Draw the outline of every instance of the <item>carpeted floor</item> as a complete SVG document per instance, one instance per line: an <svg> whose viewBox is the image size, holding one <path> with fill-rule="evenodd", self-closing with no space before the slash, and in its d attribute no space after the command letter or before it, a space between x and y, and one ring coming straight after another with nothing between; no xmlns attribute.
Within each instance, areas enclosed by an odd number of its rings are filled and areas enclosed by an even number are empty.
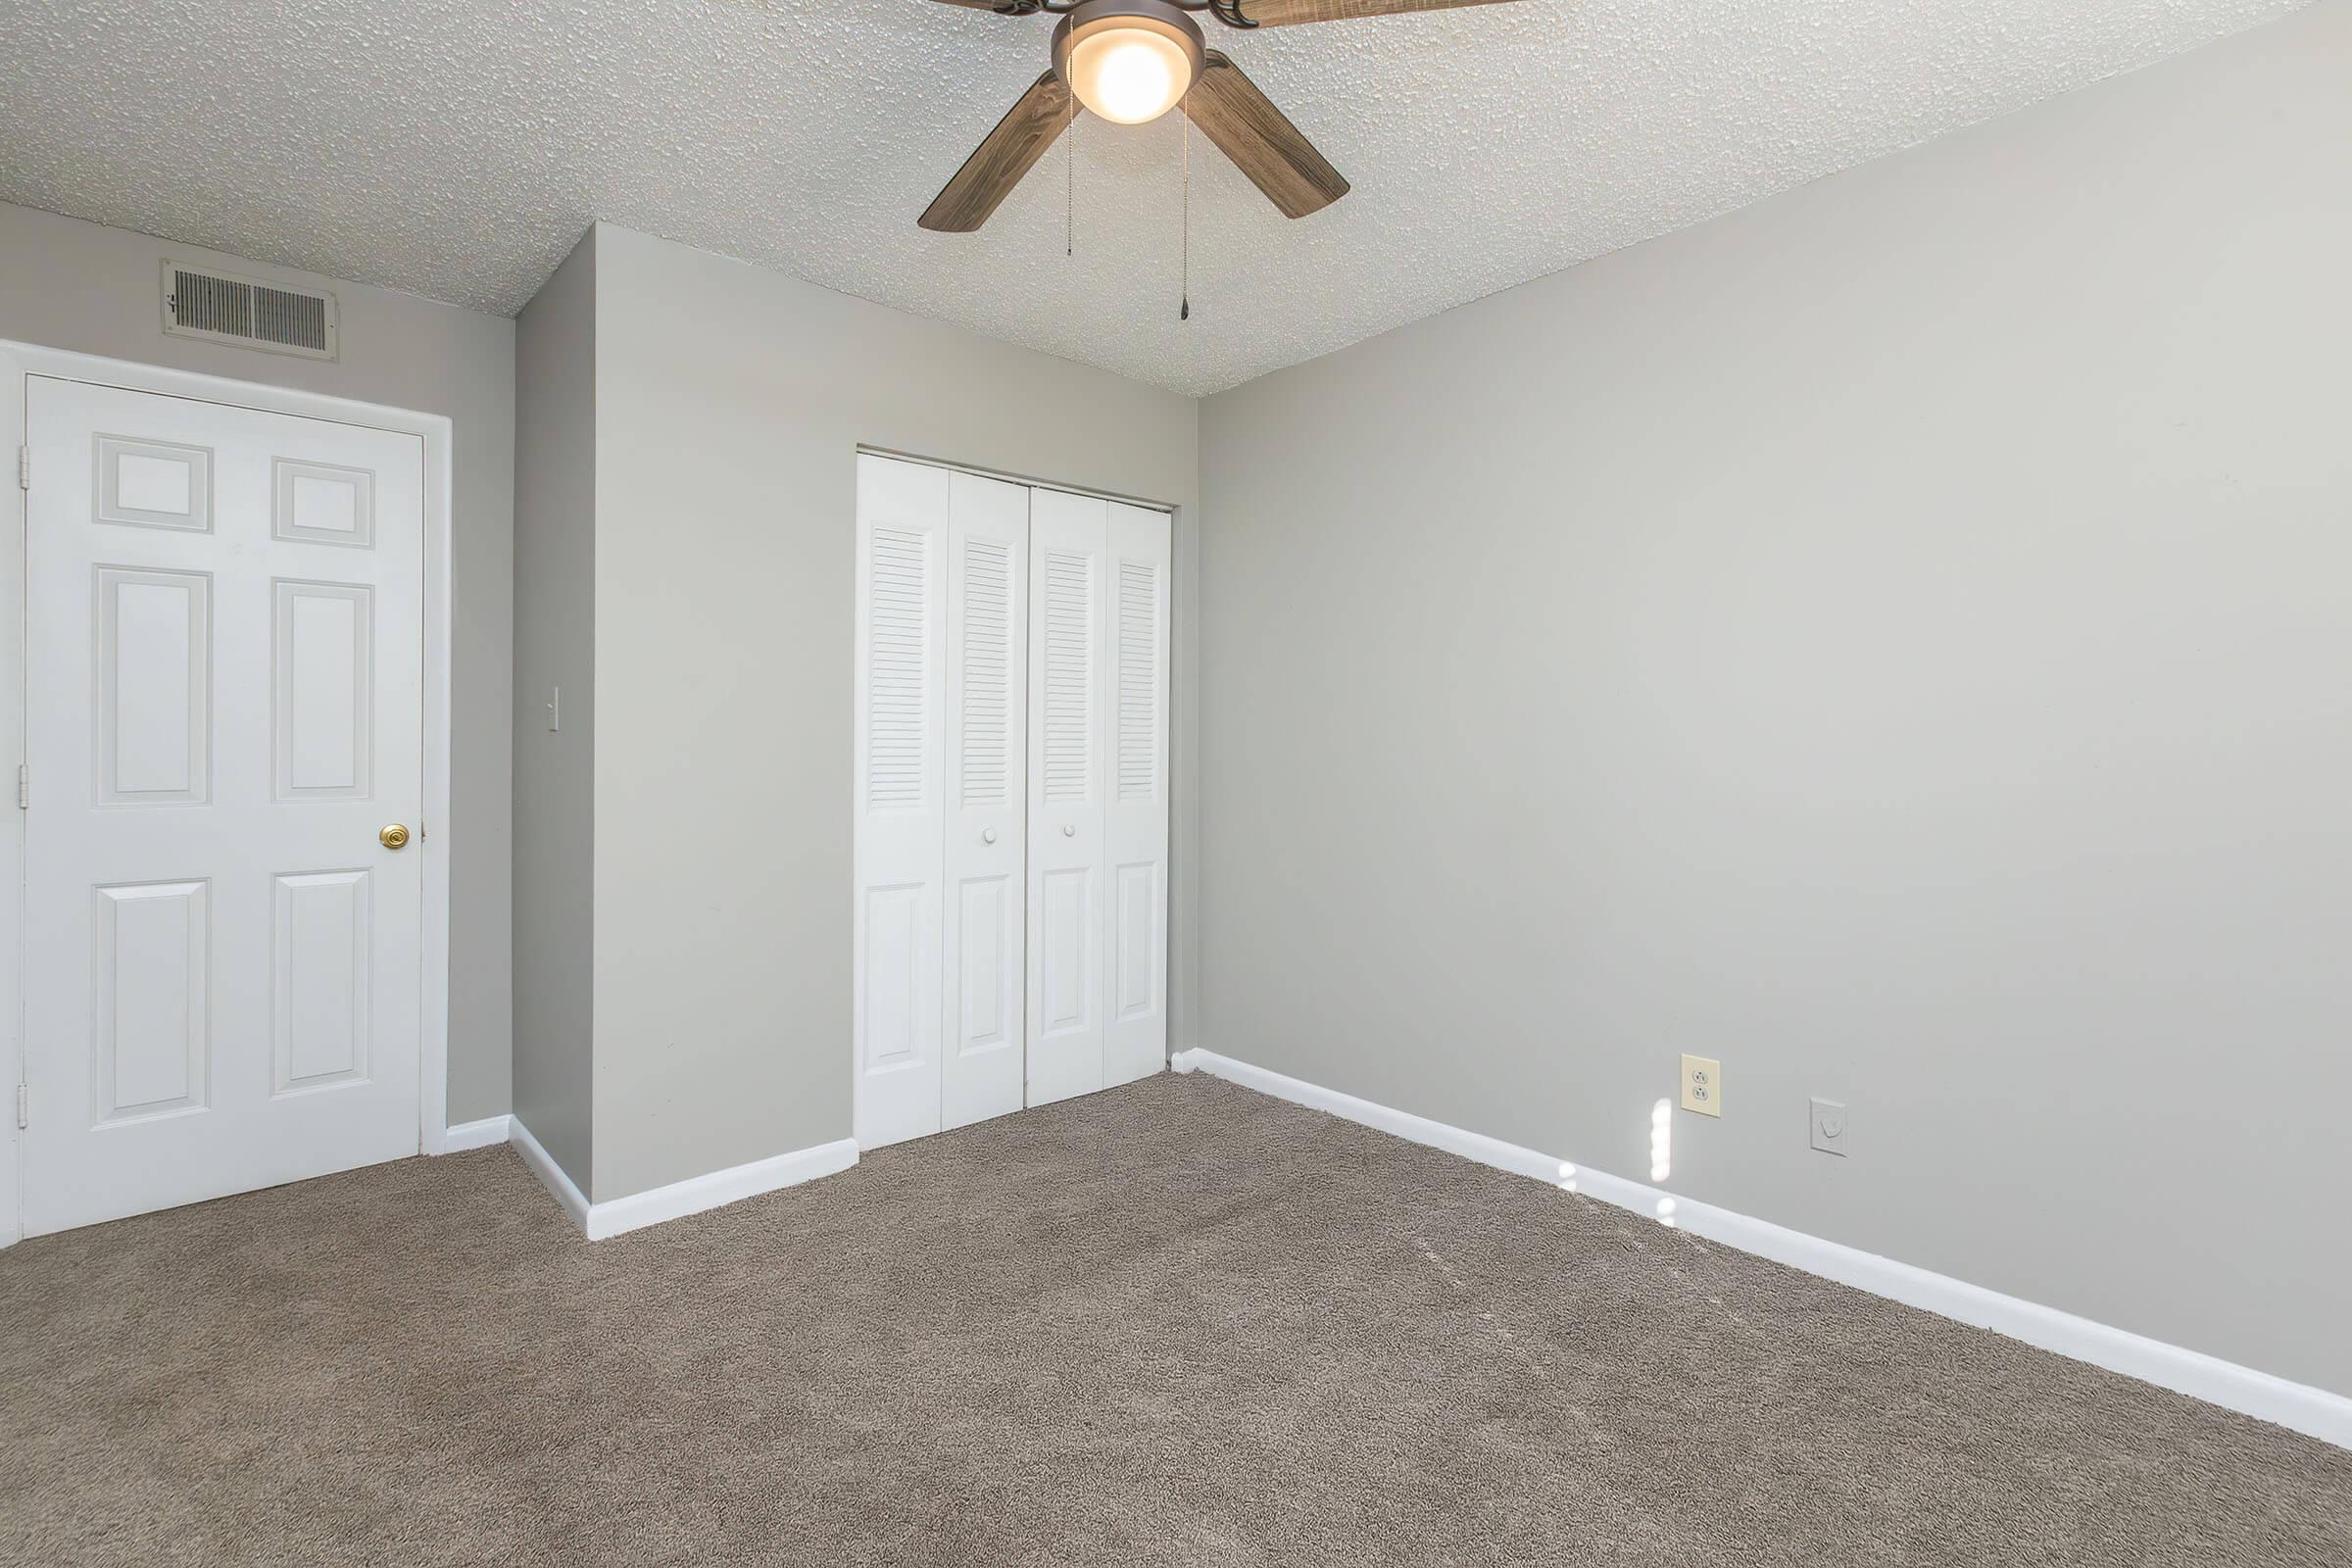
<svg viewBox="0 0 2352 1568"><path fill-rule="evenodd" d="M2352 1453L1675 1234L1611 1208L1200 1077L1169 1077L875 1153L846 1175L597 1245L582 1242L510 1150L419 1159L27 1243L0 1255L0 1560L12 1564L474 1564L1346 1565L2331 1564L2352 1564Z"/></svg>

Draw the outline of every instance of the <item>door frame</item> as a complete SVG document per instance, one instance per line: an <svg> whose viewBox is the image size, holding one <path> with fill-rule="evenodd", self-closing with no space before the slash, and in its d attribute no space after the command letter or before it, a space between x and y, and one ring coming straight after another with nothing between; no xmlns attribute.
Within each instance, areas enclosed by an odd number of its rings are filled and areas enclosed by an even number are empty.
<svg viewBox="0 0 2352 1568"><path fill-rule="evenodd" d="M860 441L852 451L852 568L849 587L854 639L863 609L858 597L858 494L857 460L868 456L1167 514L1171 534L1167 653L1167 786L1170 794L1167 856L1168 870L1162 951L1167 993L1162 1000L1166 1017L1164 1068L1178 1051L1174 993L1176 930L1175 865L1176 861L1177 648L1177 530L1184 514L1180 504L975 465ZM855 1019L862 978L853 955L849 975L852 1027L843 1045L852 1083L852 1127L854 1136L865 1091ZM849 826L854 847L860 830L859 791L864 762L856 743L851 744L848 794L851 806ZM852 933L864 915L854 849L848 906ZM854 653L850 704L853 731L858 723L860 678ZM1023 1110L1034 1108L1028 1104L1026 1066L1023 1062ZM1024 996L1023 1052L1027 1049ZM1027 868L1024 856L1024 906ZM1022 979L1026 987L1026 955Z"/></svg>
<svg viewBox="0 0 2352 1568"><path fill-rule="evenodd" d="M438 1154L447 1147L450 859L452 420L447 416L0 339L0 455L12 468L27 436L28 379L48 377L415 435L423 441L424 546L420 854L422 885L418 1151ZM14 1097L26 1072L23 975L24 859L27 813L19 809L0 838L0 1058L9 1065L7 1103L0 1110L0 1247L21 1238L25 1144L18 1135ZM25 532L28 493L10 472L0 505L0 781L12 779L24 761L25 605Z"/></svg>

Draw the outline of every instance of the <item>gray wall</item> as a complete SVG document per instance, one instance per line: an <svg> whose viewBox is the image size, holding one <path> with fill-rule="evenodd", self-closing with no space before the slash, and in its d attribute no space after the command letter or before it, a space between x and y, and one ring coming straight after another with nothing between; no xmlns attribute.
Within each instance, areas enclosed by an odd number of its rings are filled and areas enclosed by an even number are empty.
<svg viewBox="0 0 2352 1568"><path fill-rule="evenodd" d="M1675 1092L1680 1051L1723 1058L1726 1116L1674 1118L1673 1190L2302 1381L2352 1393L2352 1165L2341 1119L2352 1086L2352 7L2331 5L1847 173L1211 398L1202 406L1200 1040L1216 1051L1641 1180L1651 1102ZM1851 1101L1851 1158L1808 1152L1808 1094Z"/></svg>
<svg viewBox="0 0 2352 1568"><path fill-rule="evenodd" d="M514 864L514 1103L516 1115L584 1193L590 1188L593 1122L591 1004L596 446L596 244L591 230L516 319L516 439L514 747L516 799ZM547 703L560 688L559 728L550 732Z"/></svg>
<svg viewBox="0 0 2352 1568"><path fill-rule="evenodd" d="M453 1123L503 1113L510 1107L510 877L514 420L514 323L401 294L276 268L20 207L0 204L0 338L447 416L453 420L453 738L451 821L435 828L448 833L452 884L448 1114ZM163 336L157 296L164 255L334 288L341 311L340 361L321 363Z"/></svg>
<svg viewBox="0 0 2352 1568"><path fill-rule="evenodd" d="M851 975L855 452L858 443L1177 505L1174 688L1190 694L1197 408L1192 400L611 225L597 227L597 666L594 1198L601 1200L851 1134ZM1175 706L1171 999L1178 1041L1191 1029L1194 703Z"/></svg>

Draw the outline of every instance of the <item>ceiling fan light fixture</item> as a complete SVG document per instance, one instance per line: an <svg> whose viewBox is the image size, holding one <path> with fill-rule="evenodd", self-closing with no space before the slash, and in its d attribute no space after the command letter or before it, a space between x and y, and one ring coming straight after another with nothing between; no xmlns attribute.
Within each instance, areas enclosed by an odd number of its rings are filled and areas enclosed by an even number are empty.
<svg viewBox="0 0 2352 1568"><path fill-rule="evenodd" d="M1183 10L1161 0L1085 0L1063 18L1053 36L1054 67L1080 102L1097 117L1116 123L1137 124L1156 119L1181 102L1203 68L1203 43L1200 29Z"/></svg>

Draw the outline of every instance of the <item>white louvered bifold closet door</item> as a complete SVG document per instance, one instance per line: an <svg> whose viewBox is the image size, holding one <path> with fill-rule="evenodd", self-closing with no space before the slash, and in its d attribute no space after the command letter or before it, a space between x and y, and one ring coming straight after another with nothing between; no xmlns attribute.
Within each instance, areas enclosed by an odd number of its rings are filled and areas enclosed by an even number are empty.
<svg viewBox="0 0 2352 1568"><path fill-rule="evenodd" d="M861 1148L877 1147L939 1130L941 1125L942 943L945 749L944 745L948 471L860 455L858 460L856 837L853 1026L856 1068L854 1136Z"/></svg>
<svg viewBox="0 0 2352 1568"><path fill-rule="evenodd" d="M941 1125L952 1129L1023 1106L1025 800L1028 487L956 472L951 475L947 629L947 790L943 968L946 989Z"/></svg>
<svg viewBox="0 0 2352 1568"><path fill-rule="evenodd" d="M1032 499L1029 956L1027 998L1028 1102L1043 1103L1102 1088L1102 930L1104 867L1102 755L1108 695L1102 677L1107 652L1106 502L1041 490Z"/></svg>
<svg viewBox="0 0 2352 1568"><path fill-rule="evenodd" d="M1026 563L1029 494L1027 487L881 457L860 456L858 493L858 750L854 1038L858 1076L854 1134L861 1147L878 1147L1021 1108L1023 1049Z"/></svg>
<svg viewBox="0 0 2352 1568"><path fill-rule="evenodd" d="M1166 514L1041 489L1032 499L1032 532L1028 1102L1037 1105L1160 1071L1165 1050L1166 665L1169 519Z"/></svg>
<svg viewBox="0 0 2352 1568"><path fill-rule="evenodd" d="M1107 915L1103 954L1103 1081L1105 1088L1160 1072L1165 1065L1167 1035L1166 1007L1168 791L1168 649L1171 520L1168 514L1110 502L1107 511L1110 619L1105 826Z"/></svg>

